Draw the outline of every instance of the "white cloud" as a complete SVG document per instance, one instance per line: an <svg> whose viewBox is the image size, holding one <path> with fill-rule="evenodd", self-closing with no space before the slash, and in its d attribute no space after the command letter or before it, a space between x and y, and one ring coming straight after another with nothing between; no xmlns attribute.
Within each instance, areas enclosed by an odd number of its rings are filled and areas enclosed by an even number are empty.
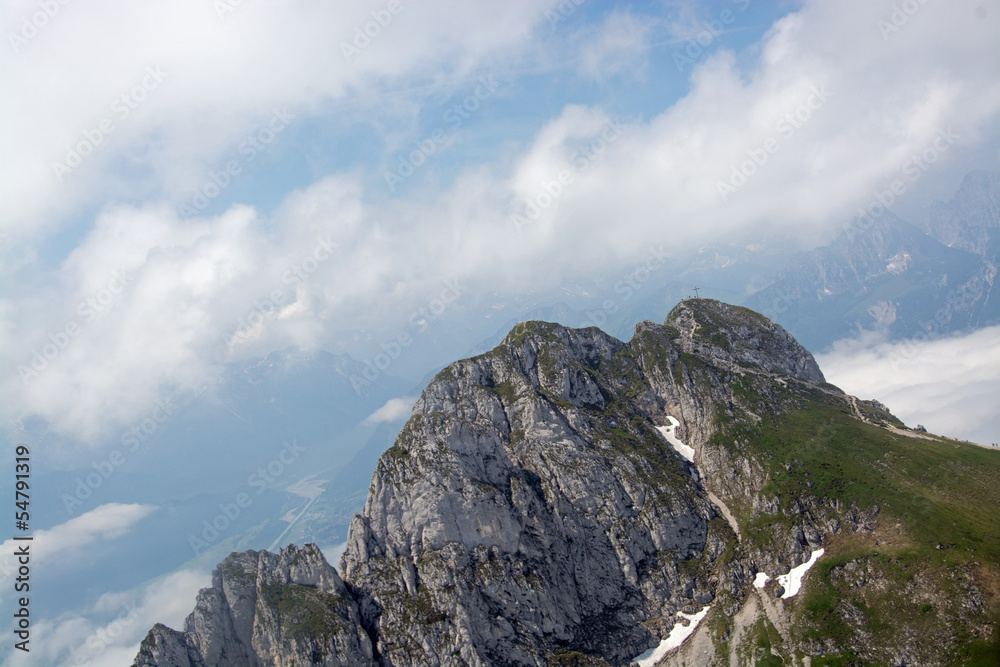
<svg viewBox="0 0 1000 667"><path fill-rule="evenodd" d="M20 91L19 105L5 105L0 141L5 159L0 174L0 194L10 235L17 240L40 226L51 227L82 204L151 196L188 197L220 155L233 150L242 138L265 123L275 108L287 108L300 120L334 111L356 113L377 107L382 114L390 106L373 91L424 79L442 86L523 43L554 1L519 0L501 5L402 1L402 10L368 31L378 34L367 42L356 36L385 5L304 2L247 3L220 17L214 8L222 4L183 0L160 6L103 0L84 4L60 4L59 12L24 45L0 50L3 90ZM59 178L51 165L66 160L67 148L86 141L86 132L95 137L96 148L70 173ZM5 26L18 26L39 9L36 2L3 2L0 19ZM344 45L362 44L359 53L345 55ZM111 130L101 137L102 120Z"/></svg>
<svg viewBox="0 0 1000 667"><path fill-rule="evenodd" d="M96 540L110 540L120 537L129 531L133 525L157 509L151 505L110 503L98 507L80 516L46 530L33 531L31 541L6 540L0 547L0 582L7 582L17 575L19 564L18 549L27 547L32 566L36 567L52 560L69 558Z"/></svg>
<svg viewBox="0 0 1000 667"><path fill-rule="evenodd" d="M744 12L751 6L751 0L733 0L731 4L716 7L715 13L706 5L695 0L670 0L664 3L668 9L667 17L662 23L666 32L675 43L684 43L686 47L691 40L697 46L706 47L726 31L741 28L747 20ZM693 55L697 55L699 50L693 49Z"/></svg>
<svg viewBox="0 0 1000 667"><path fill-rule="evenodd" d="M64 263L56 286L22 297L19 341L8 341L8 351L18 370L6 391L22 393L24 406L87 439L99 430L99 421L122 420L149 410L166 385L190 388L202 381L207 368L199 361L220 344L226 326L235 330L236 313L217 308L219 300L235 296L251 284L262 257L262 238L249 229L255 216L252 210L240 206L213 220L184 223L163 207L112 207L99 217L94 228ZM59 314L58 319L34 319L46 305ZM250 303L249 298L235 301L241 305Z"/></svg>
<svg viewBox="0 0 1000 667"><path fill-rule="evenodd" d="M67 552L72 553L98 539L110 540L122 536L136 523L157 509L151 505L111 503L103 505L50 529L34 531L31 546L34 563L42 563L57 557L64 558ZM12 553L18 543L13 540L7 540L2 544L3 554Z"/></svg>
<svg viewBox="0 0 1000 667"><path fill-rule="evenodd" d="M393 422L406 417L410 414L417 399L414 395L405 397L395 398L389 400L381 407L367 417L364 421L370 424L385 422Z"/></svg>
<svg viewBox="0 0 1000 667"><path fill-rule="evenodd" d="M964 335L923 342L919 341L884 342L875 334L838 342L829 353L816 357L828 381L857 396L881 401L908 425L923 424L930 432L986 444L1000 441L1000 408L996 399L1000 394L1000 325Z"/></svg>
<svg viewBox="0 0 1000 667"><path fill-rule="evenodd" d="M34 667L41 664L75 667L82 665L93 667L116 667L131 664L145 635L157 622L182 631L184 619L194 610L197 591L211 585L210 573L184 570L168 575L140 590L106 593L89 609L64 614L57 618L35 620L32 629L32 652L27 656L14 649L5 665L12 667Z"/></svg>

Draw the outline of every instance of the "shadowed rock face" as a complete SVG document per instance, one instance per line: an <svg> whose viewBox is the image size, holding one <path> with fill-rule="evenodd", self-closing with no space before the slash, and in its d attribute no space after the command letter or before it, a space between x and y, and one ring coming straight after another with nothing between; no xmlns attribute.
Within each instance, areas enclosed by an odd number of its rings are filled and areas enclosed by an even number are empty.
<svg viewBox="0 0 1000 667"><path fill-rule="evenodd" d="M832 533L865 529L874 515L811 498L781 499L763 494L769 462L745 442L720 440L722 424L751 425L774 420L811 400L835 401L848 414L850 398L826 384L814 358L780 327L751 311L704 298L681 302L661 325L643 321L626 344L594 328L576 330L541 322L521 323L491 352L447 366L426 387L392 448L379 458L363 512L353 519L341 565L343 581L314 546L230 555L217 569L181 633L159 625L146 636L135 667L227 667L231 665L623 665L668 635L682 612L692 613L711 603L729 617L742 608L757 572L778 573L802 562ZM729 504L741 522L769 514L769 540L740 542L713 502ZM679 421L674 434L695 450L694 463L683 458L654 427L670 425L669 416ZM876 406L862 406L873 419L881 415Z"/></svg>

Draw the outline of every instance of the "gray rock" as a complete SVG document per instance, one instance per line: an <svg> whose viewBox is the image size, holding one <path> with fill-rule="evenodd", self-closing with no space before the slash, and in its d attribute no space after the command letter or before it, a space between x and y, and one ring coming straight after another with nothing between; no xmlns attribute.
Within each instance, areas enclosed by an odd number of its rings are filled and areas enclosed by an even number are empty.
<svg viewBox="0 0 1000 667"><path fill-rule="evenodd" d="M742 366L758 367L768 371L786 374L814 382L825 382L824 377L812 355L784 329L753 310L708 299L691 299L678 304L667 317L665 324L676 327L681 332L680 345L685 352L697 353L711 361L714 365L735 370Z"/></svg>
<svg viewBox="0 0 1000 667"><path fill-rule="evenodd" d="M159 624L154 627L141 644L133 667L251 667L301 664L334 666L375 665L371 642L363 629L357 604L335 570L326 561L316 545L307 545L301 549L292 545L277 554L251 551L230 555L212 573L212 586L199 592L195 609L185 621L185 631L178 632Z"/></svg>

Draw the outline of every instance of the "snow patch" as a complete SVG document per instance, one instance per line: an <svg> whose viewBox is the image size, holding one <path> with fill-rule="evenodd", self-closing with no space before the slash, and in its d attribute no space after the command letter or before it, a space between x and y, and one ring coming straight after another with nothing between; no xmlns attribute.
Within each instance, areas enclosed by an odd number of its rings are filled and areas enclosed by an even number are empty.
<svg viewBox="0 0 1000 667"><path fill-rule="evenodd" d="M676 437L674 433L676 428L679 424L679 421L673 417L668 415L667 419L672 423L668 426L657 426L656 428L671 445L683 456L688 460L693 462L695 451L693 448L685 444Z"/></svg>
<svg viewBox="0 0 1000 667"><path fill-rule="evenodd" d="M755 588L759 589L763 589L766 584L770 578L766 573L762 572L757 572L753 584Z"/></svg>
<svg viewBox="0 0 1000 667"><path fill-rule="evenodd" d="M707 606L692 616L679 611L678 616L689 621L688 625L684 626L679 622L675 624L670 633L657 647L650 649L631 660L641 667L652 667L658 662L671 650L680 646L694 631L699 623L708 613L710 607Z"/></svg>
<svg viewBox="0 0 1000 667"><path fill-rule="evenodd" d="M799 592L803 578L808 571L826 551L822 548L812 552L810 559L805 563L794 568L786 575L779 575L777 578L778 582L785 590L781 597L783 600L794 596Z"/></svg>

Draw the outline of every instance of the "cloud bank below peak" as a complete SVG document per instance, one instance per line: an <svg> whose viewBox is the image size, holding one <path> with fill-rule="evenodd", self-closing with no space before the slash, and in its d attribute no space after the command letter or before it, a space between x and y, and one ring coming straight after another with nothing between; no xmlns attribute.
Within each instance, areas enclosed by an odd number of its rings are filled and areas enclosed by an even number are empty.
<svg viewBox="0 0 1000 667"><path fill-rule="evenodd" d="M997 410L996 396L1000 395L1000 325L963 335L927 341L911 340L887 342L872 334L860 338L841 341L827 354L817 356L817 360L829 381L849 393L864 398L874 398L884 403L909 426L924 425L930 432L984 444L1000 442L1000 414Z"/></svg>

